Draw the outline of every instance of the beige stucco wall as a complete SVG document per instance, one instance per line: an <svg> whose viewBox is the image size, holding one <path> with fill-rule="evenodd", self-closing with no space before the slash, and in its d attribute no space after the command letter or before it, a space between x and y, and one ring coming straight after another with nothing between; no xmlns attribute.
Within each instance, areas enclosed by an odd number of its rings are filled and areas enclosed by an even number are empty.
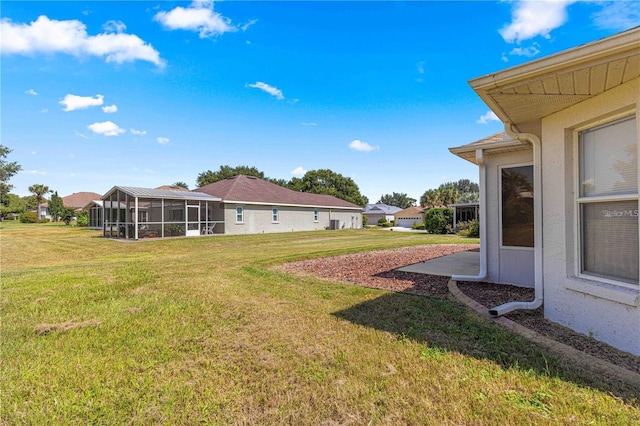
<svg viewBox="0 0 640 426"><path fill-rule="evenodd" d="M594 279L577 277L575 189L576 185L576 160L574 156L578 130L597 126L634 111L640 124L640 78L630 82L543 119L542 124L543 233L544 309L547 318L626 351L640 355L640 298L638 288L632 289Z"/></svg>
<svg viewBox="0 0 640 426"><path fill-rule="evenodd" d="M481 207L486 210L487 230L487 270L488 274L487 281L502 284L511 284L526 287L534 287L534 252L532 248L501 247L501 188L500 183L501 167L511 167L532 164L532 150L497 154L485 154L486 180L486 207Z"/></svg>
<svg viewBox="0 0 640 426"><path fill-rule="evenodd" d="M341 229L357 229L362 227L362 211L322 208L318 208L318 221L314 221L314 208L296 207L241 204L225 204L225 234L230 235L265 233L290 232L321 230L329 228L331 220L339 220ZM241 224L236 222L236 206L244 206L244 220ZM279 217L277 223L272 222L272 210L275 206L279 209Z"/></svg>

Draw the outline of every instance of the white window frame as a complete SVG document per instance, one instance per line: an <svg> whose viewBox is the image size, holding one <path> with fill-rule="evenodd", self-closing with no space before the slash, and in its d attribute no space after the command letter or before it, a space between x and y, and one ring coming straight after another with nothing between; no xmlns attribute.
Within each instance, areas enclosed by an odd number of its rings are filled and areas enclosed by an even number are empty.
<svg viewBox="0 0 640 426"><path fill-rule="evenodd" d="M528 166L534 167L532 162L524 162L522 163L506 164L498 166L498 175L499 187L498 191L499 199L499 245L500 249L516 250L529 251L533 252L535 249L535 244L533 247L513 246L503 245L503 215L502 192L502 175L503 169L507 169ZM535 187L535 183L536 182L532 181L532 185L534 185L534 197L537 190ZM535 217L534 220L535 223Z"/></svg>
<svg viewBox="0 0 640 426"><path fill-rule="evenodd" d="M319 222L319 211L318 209L314 209L313 212L314 217L313 222L315 223Z"/></svg>
<svg viewBox="0 0 640 426"><path fill-rule="evenodd" d="M574 252L575 266L574 273L576 277L586 280L603 283L635 290L639 289L640 283L632 283L615 279L582 272L583 270L582 242L583 238L582 231L583 227L582 222L581 206L585 204L618 201L635 201L638 203L638 194L605 195L584 197L581 196L580 143L580 134L585 131L598 128L613 123L627 119L635 118L637 127L639 120L635 111L631 112L627 111L622 113L602 119L592 121L573 130L574 186L574 239L575 243ZM640 153L640 141L636 139L636 146ZM640 216L638 222L640 229ZM637 189L640 189L640 181Z"/></svg>
<svg viewBox="0 0 640 426"><path fill-rule="evenodd" d="M279 207L274 206L271 210L271 223L279 223Z"/></svg>
<svg viewBox="0 0 640 426"><path fill-rule="evenodd" d="M237 224L241 224L245 223L244 220L244 206L235 206L234 212L235 216L235 223ZM237 219L240 217L240 220Z"/></svg>

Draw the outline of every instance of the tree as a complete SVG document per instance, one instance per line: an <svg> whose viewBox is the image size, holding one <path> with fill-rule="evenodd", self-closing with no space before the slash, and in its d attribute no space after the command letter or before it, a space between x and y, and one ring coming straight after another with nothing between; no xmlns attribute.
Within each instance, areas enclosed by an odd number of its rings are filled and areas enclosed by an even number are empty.
<svg viewBox="0 0 640 426"><path fill-rule="evenodd" d="M436 189L429 189L421 196L420 200L420 204L422 207L426 207L430 208L442 206L442 203L440 199L440 192Z"/></svg>
<svg viewBox="0 0 640 426"><path fill-rule="evenodd" d="M56 191L53 194L49 202L49 211L51 214L53 221L58 222L65 212L65 207L61 198Z"/></svg>
<svg viewBox="0 0 640 426"><path fill-rule="evenodd" d="M41 205L45 195L51 191L48 186L41 184L34 184L28 188L29 192L33 193L36 198L37 202L37 214L39 220L41 216Z"/></svg>
<svg viewBox="0 0 640 426"><path fill-rule="evenodd" d="M327 169L316 170L308 171L300 181L295 182L296 189L290 187L290 189L298 190L311 193L331 195L360 206L365 206L369 200L361 194L359 188L351 178L344 177L340 174Z"/></svg>
<svg viewBox="0 0 640 426"><path fill-rule="evenodd" d="M188 189L189 189L188 184L182 181L178 181L178 182L173 183L173 185L181 188Z"/></svg>
<svg viewBox="0 0 640 426"><path fill-rule="evenodd" d="M0 216L3 218L12 213L17 214L27 211L27 204L25 200L17 195L9 193L6 198L6 205L0 204Z"/></svg>
<svg viewBox="0 0 640 426"><path fill-rule="evenodd" d="M63 207L61 218L65 223L66 225L70 225L70 224L73 219L75 215L75 209L72 207Z"/></svg>
<svg viewBox="0 0 640 426"><path fill-rule="evenodd" d="M416 200L412 198L408 197L406 193L398 193L394 192L391 194L386 194L382 196L378 202L384 204L397 207L403 209L413 206L415 206Z"/></svg>
<svg viewBox="0 0 640 426"><path fill-rule="evenodd" d="M0 205L7 206L9 201L7 197L13 186L8 183L11 177L13 176L21 170L21 166L14 162L7 162L5 159L11 151L10 149L0 144Z"/></svg>
<svg viewBox="0 0 640 426"><path fill-rule="evenodd" d="M197 186L200 187L222 180L239 175L254 176L265 180L265 176L263 172L254 167L244 166L238 166L234 168L226 165L220 167L218 171L214 172L210 170L200 173L197 178Z"/></svg>

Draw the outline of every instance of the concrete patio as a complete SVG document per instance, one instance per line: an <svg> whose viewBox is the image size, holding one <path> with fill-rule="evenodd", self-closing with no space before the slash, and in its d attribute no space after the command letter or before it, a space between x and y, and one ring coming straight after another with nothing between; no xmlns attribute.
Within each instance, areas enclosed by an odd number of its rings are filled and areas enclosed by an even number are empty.
<svg viewBox="0 0 640 426"><path fill-rule="evenodd" d="M478 275L480 266L480 253L477 251L462 251L450 255L444 256L404 267L398 269L399 271L451 277L453 275Z"/></svg>

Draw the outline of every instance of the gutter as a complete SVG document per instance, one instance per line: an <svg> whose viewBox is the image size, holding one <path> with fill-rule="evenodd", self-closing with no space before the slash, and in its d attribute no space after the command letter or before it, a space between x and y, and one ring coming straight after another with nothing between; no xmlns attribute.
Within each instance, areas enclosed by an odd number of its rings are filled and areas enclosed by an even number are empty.
<svg viewBox="0 0 640 426"><path fill-rule="evenodd" d="M541 306L543 302L544 283L543 276L542 239L543 234L542 229L543 224L542 219L542 186L541 163L541 141L539 137L533 134L527 133L519 133L515 131L515 126L509 122L505 122L505 130L511 139L527 140L533 146L534 186L534 279L534 300L526 302L524 301L517 301L509 302L493 308L488 311L490 315L496 317L501 316L513 311L522 309L529 310L534 310Z"/></svg>
<svg viewBox="0 0 640 426"><path fill-rule="evenodd" d="M476 161L479 167L479 179L480 201L480 267L479 274L475 276L453 275L451 280L458 281L485 281L487 276L487 233L486 184L486 167L484 161L484 150L480 148L475 151Z"/></svg>

